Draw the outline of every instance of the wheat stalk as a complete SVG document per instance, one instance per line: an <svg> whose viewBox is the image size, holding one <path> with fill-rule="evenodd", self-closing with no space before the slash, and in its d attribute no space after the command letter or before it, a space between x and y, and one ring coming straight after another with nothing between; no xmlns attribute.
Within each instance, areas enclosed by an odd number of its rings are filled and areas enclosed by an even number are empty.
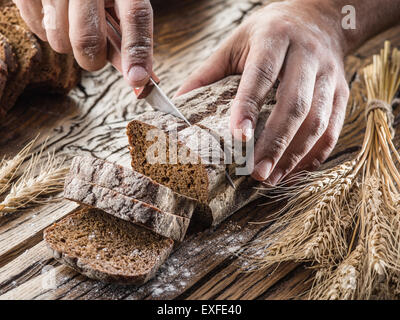
<svg viewBox="0 0 400 320"><path fill-rule="evenodd" d="M0 162L0 195L4 194L9 188L13 179L14 179L21 165L30 154L31 149L36 140L36 138L29 143L14 157L10 159L3 158Z"/></svg>
<svg viewBox="0 0 400 320"><path fill-rule="evenodd" d="M57 158L54 153L48 153L46 157L42 157L42 151L30 158L29 163L24 173L12 186L9 192L5 198L0 204L0 214L11 213L32 204L40 204L48 202L48 198L43 197L63 190L64 180L69 168L64 166L64 158ZM37 175L36 172L40 169Z"/></svg>
<svg viewBox="0 0 400 320"><path fill-rule="evenodd" d="M365 249L362 242L360 243L347 258L342 261L334 271L327 271L327 275L324 276L322 280L317 278L310 292L309 297L310 299L323 300L345 300L354 298L358 294L360 285L359 276L362 271L363 265L363 258L365 253Z"/></svg>

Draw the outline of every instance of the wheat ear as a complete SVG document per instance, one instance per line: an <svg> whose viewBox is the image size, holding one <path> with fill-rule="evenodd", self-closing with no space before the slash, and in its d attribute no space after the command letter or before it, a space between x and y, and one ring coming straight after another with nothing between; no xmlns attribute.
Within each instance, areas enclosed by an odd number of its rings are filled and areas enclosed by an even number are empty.
<svg viewBox="0 0 400 320"><path fill-rule="evenodd" d="M54 153L48 153L46 158L42 160L42 151L38 154L33 156L30 160L28 166L23 174L12 186L9 193L0 204L0 214L11 213L32 204L39 204L48 202L49 199L43 197L63 190L64 180L69 169L64 164L64 158L57 158ZM38 168L39 168L39 173L35 174Z"/></svg>
<svg viewBox="0 0 400 320"><path fill-rule="evenodd" d="M22 163L29 157L31 149L36 140L36 138L29 143L14 157L10 159L3 158L0 162L0 195L4 194L8 190L11 185L12 180L14 179Z"/></svg>
<svg viewBox="0 0 400 320"><path fill-rule="evenodd" d="M324 264L339 259L347 248L345 238L345 230L351 225L353 220L352 211L348 210L347 196L355 182L355 176L359 168L356 161L350 161L328 170L307 174L312 180L304 185L298 185L294 187L287 205L279 212L281 216L270 228L266 230L243 251L242 258L248 260L253 269L264 269L276 263L290 260L299 261L313 261Z"/></svg>
<svg viewBox="0 0 400 320"><path fill-rule="evenodd" d="M365 248L363 242L360 242L347 258L342 261L337 268L333 268L325 274L322 280L317 278L309 294L309 298L315 300L346 300L355 298L360 290L360 274L363 268L363 260L365 253Z"/></svg>

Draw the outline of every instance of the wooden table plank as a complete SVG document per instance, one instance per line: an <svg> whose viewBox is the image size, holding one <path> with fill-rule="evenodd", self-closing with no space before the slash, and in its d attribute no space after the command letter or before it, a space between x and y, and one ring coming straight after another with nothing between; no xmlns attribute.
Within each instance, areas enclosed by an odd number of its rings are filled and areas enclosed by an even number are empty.
<svg viewBox="0 0 400 320"><path fill-rule="evenodd" d="M47 266L55 264L54 260L44 241L39 242L39 243L18 256L0 269L0 294L2 294L25 282L31 278L35 277L42 272L44 266Z"/></svg>

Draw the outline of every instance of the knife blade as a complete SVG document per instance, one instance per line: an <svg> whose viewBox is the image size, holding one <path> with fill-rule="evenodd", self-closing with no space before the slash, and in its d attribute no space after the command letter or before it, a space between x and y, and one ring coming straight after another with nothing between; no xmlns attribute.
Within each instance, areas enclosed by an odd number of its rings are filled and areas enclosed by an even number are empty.
<svg viewBox="0 0 400 320"><path fill-rule="evenodd" d="M137 88L134 90L138 98L142 98L152 107L157 110L170 114L174 115L185 121L189 126L191 125L184 115L180 112L158 85L154 75L150 78L150 83L146 86L151 86L151 88ZM121 55L121 43L122 39L121 30L119 24L110 13L106 10L107 33L109 41L115 50Z"/></svg>
<svg viewBox="0 0 400 320"><path fill-rule="evenodd" d="M191 124L186 118L173 104L170 100L164 93L155 81L151 78L150 79L153 85L153 88L146 98L145 98L148 103L154 108L165 113L174 115L175 116L183 120L190 126L191 126Z"/></svg>

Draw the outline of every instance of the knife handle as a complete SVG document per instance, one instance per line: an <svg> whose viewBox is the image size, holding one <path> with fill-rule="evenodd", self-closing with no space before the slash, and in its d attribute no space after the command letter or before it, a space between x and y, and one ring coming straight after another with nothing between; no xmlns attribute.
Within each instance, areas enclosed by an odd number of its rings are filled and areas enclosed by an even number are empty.
<svg viewBox="0 0 400 320"><path fill-rule="evenodd" d="M110 8L106 9L107 34L108 42L108 59L115 68L122 73L121 58L121 43L122 39L120 25L114 17ZM142 99L147 97L151 92L154 86L152 81L149 81L144 87L134 88L134 92L138 99ZM153 81L158 85L160 81L153 71L152 71L151 77Z"/></svg>

